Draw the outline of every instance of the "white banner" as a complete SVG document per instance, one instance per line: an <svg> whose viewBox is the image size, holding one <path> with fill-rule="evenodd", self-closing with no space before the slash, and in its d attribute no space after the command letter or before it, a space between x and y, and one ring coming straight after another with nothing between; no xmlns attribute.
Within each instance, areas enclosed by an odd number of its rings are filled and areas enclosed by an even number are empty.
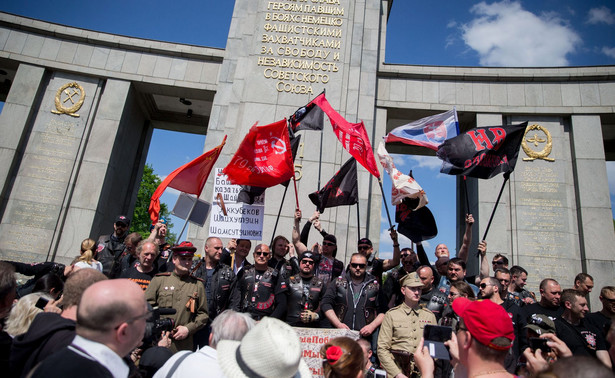
<svg viewBox="0 0 615 378"><path fill-rule="evenodd" d="M241 190L241 186L231 184L227 179L226 175L222 174L222 168L215 168L214 185L212 204L211 218L209 228L209 236L214 236L222 238L228 238L258 240L262 240L262 236L264 216L264 193L255 199L255 203L250 205L236 201L238 195ZM218 199L220 193L226 210L227 215L225 215Z"/></svg>
<svg viewBox="0 0 615 378"><path fill-rule="evenodd" d="M322 360L320 353L321 347L331 339L338 337L347 337L356 340L360 337L360 332L346 329L324 328L307 328L293 327L300 339L302 348L302 355L303 359L309 367L313 377L323 377L324 375Z"/></svg>

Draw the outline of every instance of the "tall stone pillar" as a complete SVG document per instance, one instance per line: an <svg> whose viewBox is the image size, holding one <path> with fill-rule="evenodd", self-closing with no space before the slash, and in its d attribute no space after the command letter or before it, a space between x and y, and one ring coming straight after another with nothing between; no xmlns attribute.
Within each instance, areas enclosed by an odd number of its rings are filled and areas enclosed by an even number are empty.
<svg viewBox="0 0 615 378"><path fill-rule="evenodd" d="M602 286L613 285L613 273L615 269L615 249L602 246L615 246L615 234L613 230L611 207L605 161L605 155L600 117L596 115L572 115L571 120L571 142L574 159L573 165L574 179L574 186L577 193L576 204L578 209L577 216L579 227L578 229L582 262L582 271L593 276L595 281L595 287L590 297L593 311L602 309L598 297ZM566 286L571 286L572 282L568 282Z"/></svg>
<svg viewBox="0 0 615 378"><path fill-rule="evenodd" d="M251 126L258 120L261 125L274 122L289 116L324 90L331 105L350 122L364 121L369 135L374 138L376 75L381 49L380 29L383 3L379 0L339 0L317 3L310 1L292 1L236 0L226 48L226 55L220 71L217 91L212 109L205 149L209 150L219 144L225 134L229 138L216 167L225 167ZM376 181L372 179L365 169L359 167L359 179L361 231L357 233L357 213L355 208L341 207L325 210L321 219L325 230L337 235L339 252L354 252L359 236L370 236L376 239L380 228L380 207L372 205L381 201ZM318 167L321 136L318 132L304 131L296 165L301 178L297 183L300 204L304 217L309 217L315 208L306 196L318 189ZM325 184L349 157L335 137L326 116L322 152L321 186ZM266 244L271 240L280 202L284 195L284 187L278 186L267 190L263 238ZM276 233L290 236L295 205L294 190L291 184L285 199ZM208 224L201 230L191 230L188 236L200 246L208 235ZM212 201L212 185L208 184L201 198ZM310 243L323 241L316 231L310 234ZM344 253L337 256L343 259Z"/></svg>

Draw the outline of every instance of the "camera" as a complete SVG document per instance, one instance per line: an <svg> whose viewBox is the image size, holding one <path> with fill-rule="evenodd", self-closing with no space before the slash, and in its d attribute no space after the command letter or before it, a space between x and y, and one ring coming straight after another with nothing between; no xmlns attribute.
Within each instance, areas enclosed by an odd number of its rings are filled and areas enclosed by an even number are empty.
<svg viewBox="0 0 615 378"><path fill-rule="evenodd" d="M143 340L143 344L148 346L157 343L159 340L163 331L172 331L175 327L175 323L173 319L169 318L161 318L161 315L172 315L176 313L176 310L172 308L166 308L152 307L148 303L148 308L151 308L151 316L146 321L146 325Z"/></svg>

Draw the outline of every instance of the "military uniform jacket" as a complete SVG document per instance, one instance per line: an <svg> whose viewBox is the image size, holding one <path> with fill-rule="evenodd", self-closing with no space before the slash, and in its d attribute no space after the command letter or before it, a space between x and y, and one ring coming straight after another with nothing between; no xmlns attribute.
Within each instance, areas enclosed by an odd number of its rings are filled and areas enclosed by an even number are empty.
<svg viewBox="0 0 615 378"><path fill-rule="evenodd" d="M232 291L235 285L235 275L232 268L229 266L219 262L215 268L211 277L210 288L212 296L207 298L209 314L210 319L212 319L219 314L228 308ZM192 276L202 279L205 286L208 284L207 279L208 279L206 265L204 260L201 260L193 269Z"/></svg>
<svg viewBox="0 0 615 378"><path fill-rule="evenodd" d="M380 327L377 350L381 365L386 371L389 377L393 377L402 372L396 364L391 351L398 350L414 353L417 348L423 333L424 325L429 324L436 325L436 320L435 315L430 311L419 307L412 309L404 303L393 308L386 313L383 321Z"/></svg>
<svg viewBox="0 0 615 378"><path fill-rule="evenodd" d="M174 352L178 350L192 350L193 345L192 336L195 332L204 327L208 320L208 312L205 288L202 281L192 276L180 277L174 272L170 273L160 273L154 277L145 292L146 300L153 306L158 306L161 308L172 308L176 310L176 314L163 316L169 318L173 318L176 326L186 326L189 331L189 336L183 340L173 340L171 348ZM192 297L196 300L194 315L186 305Z"/></svg>

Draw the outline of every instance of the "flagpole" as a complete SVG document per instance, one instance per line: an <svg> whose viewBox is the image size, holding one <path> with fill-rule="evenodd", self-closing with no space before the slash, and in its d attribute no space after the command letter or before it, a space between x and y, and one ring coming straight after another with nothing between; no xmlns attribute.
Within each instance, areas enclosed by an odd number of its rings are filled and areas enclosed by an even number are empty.
<svg viewBox="0 0 615 378"><path fill-rule="evenodd" d="M274 240L277 227L280 217L286 194L287 194L288 186L286 186L284 191L283 196L279 209L278 214L276 220L271 238L271 241L269 245L272 245Z"/></svg>
<svg viewBox="0 0 615 378"><path fill-rule="evenodd" d="M506 172L505 174L504 172L504 181L502 185L495 204L493 209L488 223L483 237L481 240L485 240L495 213L496 210L500 200L502 193L507 182L510 176L510 172Z"/></svg>
<svg viewBox="0 0 615 378"><path fill-rule="evenodd" d="M357 214L357 235L361 235L360 224L360 213L359 204L358 200L356 204Z"/></svg>
<svg viewBox="0 0 615 378"><path fill-rule="evenodd" d="M386 198L384 192L381 178L379 178L378 181L381 190L383 201L384 202L388 220L390 226L389 230L391 230L395 227L392 224L390 215L388 207L385 198Z"/></svg>
<svg viewBox="0 0 615 378"><path fill-rule="evenodd" d="M321 176L322 156L322 151L324 128L321 130L320 143L319 161L318 176L318 184L317 189L320 189L321 181Z"/></svg>
<svg viewBox="0 0 615 378"><path fill-rule="evenodd" d="M469 198L466 179L467 181L467 176L464 175L463 178L464 189L465 193L466 205L467 214L469 214L471 213L470 209Z"/></svg>
<svg viewBox="0 0 615 378"><path fill-rule="evenodd" d="M177 238L177 242L181 242L181 237L186 227L190 217L198 201L198 197L195 197L195 200L191 207L187 217L180 233Z"/></svg>
<svg viewBox="0 0 615 378"><path fill-rule="evenodd" d="M296 204L296 209L300 209L299 205L298 192L297 188L296 181L294 174L293 175L293 181L295 190Z"/></svg>

